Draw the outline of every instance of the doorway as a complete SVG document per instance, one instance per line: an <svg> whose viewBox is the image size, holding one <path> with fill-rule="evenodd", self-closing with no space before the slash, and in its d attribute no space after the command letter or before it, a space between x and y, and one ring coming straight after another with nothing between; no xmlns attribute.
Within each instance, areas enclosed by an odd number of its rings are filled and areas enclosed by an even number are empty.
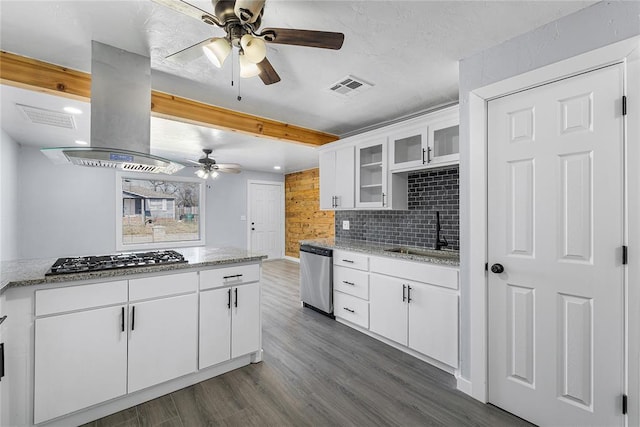
<svg viewBox="0 0 640 427"><path fill-rule="evenodd" d="M279 182L248 180L248 201L247 205L248 216L247 220L248 230L248 247L250 251L267 255L269 259L283 258L284 254L284 184Z"/></svg>

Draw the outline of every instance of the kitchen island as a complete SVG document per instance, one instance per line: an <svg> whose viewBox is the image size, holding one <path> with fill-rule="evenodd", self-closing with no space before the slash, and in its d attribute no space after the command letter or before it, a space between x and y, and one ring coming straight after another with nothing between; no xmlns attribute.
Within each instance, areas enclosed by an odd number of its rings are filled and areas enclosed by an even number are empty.
<svg viewBox="0 0 640 427"><path fill-rule="evenodd" d="M353 328L453 374L457 374L459 363L458 343L459 315L459 256L457 252L339 239L303 240L299 243L333 249L333 312L337 321Z"/></svg>
<svg viewBox="0 0 640 427"><path fill-rule="evenodd" d="M137 266L119 269L45 276L54 259L3 262L1 268L0 305L7 316L4 336L5 375L2 379L3 397L0 425L79 425L152 399L262 359L260 300L261 262L264 256L233 248L178 248L188 263Z"/></svg>

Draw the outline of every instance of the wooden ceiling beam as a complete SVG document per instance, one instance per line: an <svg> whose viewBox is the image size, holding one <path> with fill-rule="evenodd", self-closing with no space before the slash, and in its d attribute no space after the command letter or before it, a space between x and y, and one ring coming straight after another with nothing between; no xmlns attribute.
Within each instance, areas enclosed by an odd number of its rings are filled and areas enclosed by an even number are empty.
<svg viewBox="0 0 640 427"><path fill-rule="evenodd" d="M151 98L152 100L151 111L154 116L243 133L255 136L318 146L340 139L334 135L211 105L165 93L152 90ZM6 52L0 50L0 83L59 96L90 102L91 92L91 78L90 74Z"/></svg>

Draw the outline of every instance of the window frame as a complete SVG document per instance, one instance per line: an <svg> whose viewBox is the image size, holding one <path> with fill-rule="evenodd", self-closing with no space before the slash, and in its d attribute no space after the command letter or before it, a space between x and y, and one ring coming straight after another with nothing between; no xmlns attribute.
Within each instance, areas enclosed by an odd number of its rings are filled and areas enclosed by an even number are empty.
<svg viewBox="0 0 640 427"><path fill-rule="evenodd" d="M116 201L115 205L116 245L116 250L125 252L143 250L150 250L202 246L206 245L205 229L206 185L201 179L188 177L165 175L121 172L116 172ZM199 240L161 242L130 244L123 244L123 213L123 200L122 196L123 188L123 181L126 179L139 180L148 180L182 182L186 182L198 184L199 192L199 214L198 218L199 232Z"/></svg>

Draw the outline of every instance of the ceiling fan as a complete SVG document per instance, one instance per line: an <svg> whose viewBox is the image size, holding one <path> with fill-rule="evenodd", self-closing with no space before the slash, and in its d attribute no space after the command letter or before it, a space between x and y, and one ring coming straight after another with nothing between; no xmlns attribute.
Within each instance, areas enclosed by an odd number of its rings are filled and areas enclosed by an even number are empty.
<svg viewBox="0 0 640 427"><path fill-rule="evenodd" d="M204 155L198 161L186 160L194 165L191 166L199 169L194 173L200 178L205 179L210 178L212 179L217 177L219 173L232 173L236 174L241 172L241 165L234 163L217 163L214 158L208 156L213 153L211 149L203 149Z"/></svg>
<svg viewBox="0 0 640 427"><path fill-rule="evenodd" d="M168 56L167 59L181 63L188 62L204 54L216 67L221 68L234 46L239 51L240 77L252 77L258 75L266 86L281 81L280 77L266 57L266 43L294 45L339 50L344 42L344 33L281 28L265 28L259 31L264 11L265 0L254 1L250 0L212 0L214 15L182 0L151 0L208 24L220 27L226 32L226 36L209 38Z"/></svg>

